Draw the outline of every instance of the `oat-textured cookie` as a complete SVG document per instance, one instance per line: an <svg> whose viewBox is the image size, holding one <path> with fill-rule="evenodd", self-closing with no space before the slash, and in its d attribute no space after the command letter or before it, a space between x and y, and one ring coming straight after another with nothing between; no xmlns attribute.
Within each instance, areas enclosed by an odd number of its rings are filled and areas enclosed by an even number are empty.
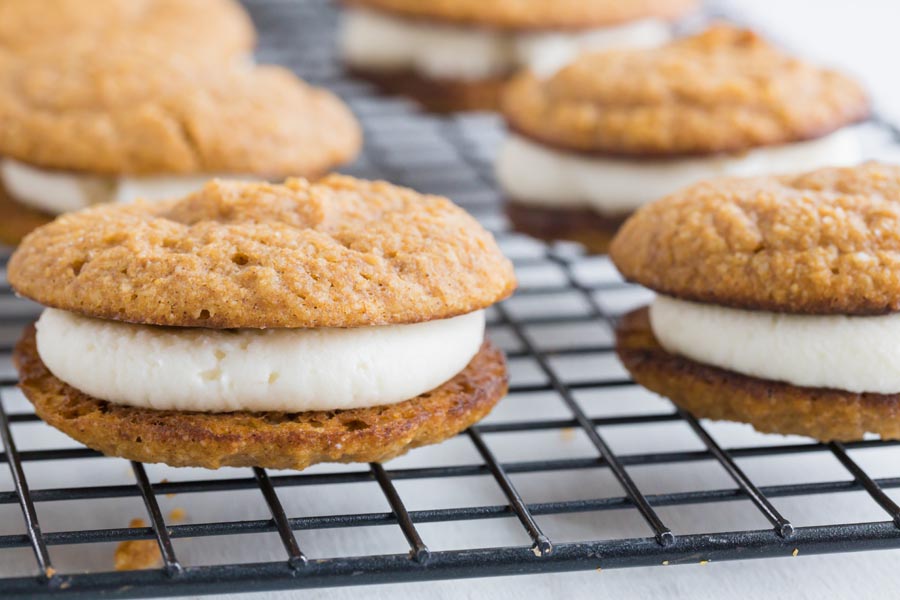
<svg viewBox="0 0 900 600"><path fill-rule="evenodd" d="M672 400L675 404L700 418L745 422L766 433L805 435L824 441L844 441L861 440L866 433L874 433L885 439L900 439L900 395L862 394L830 389L800 387L785 383L764 380L705 365L668 353L660 346L651 329L647 309L643 308L625 315L617 328L617 353L637 383Z"/></svg>
<svg viewBox="0 0 900 600"><path fill-rule="evenodd" d="M147 324L223 328L306 327L348 327L417 322L445 318L482 309L508 296L516 286L511 263L502 255L492 236L469 215L445 198L421 194L383 182L370 182L334 175L315 183L293 178L282 185L213 181L201 191L182 199L159 202L105 205L64 216L28 235L8 263L8 277L16 292L45 305L95 317Z"/></svg>
<svg viewBox="0 0 900 600"><path fill-rule="evenodd" d="M783 144L818 137L865 118L870 113L866 94L857 82L839 73L810 65L782 53L751 32L720 24L696 36L685 38L655 49L621 50L585 54L546 80L526 71L511 82L502 101L504 115L513 129L544 144L569 150L632 157L663 157L740 151L759 146Z"/></svg>
<svg viewBox="0 0 900 600"><path fill-rule="evenodd" d="M4 187L0 183L0 244L15 246L29 233L38 227L52 221L53 217L20 204L10 198Z"/></svg>
<svg viewBox="0 0 900 600"><path fill-rule="evenodd" d="M874 315L900 310L900 167L869 163L859 167L822 169L802 175L719 180L698 184L640 209L621 229L610 248L611 259L626 278L676 298L753 310L810 314Z"/></svg>
<svg viewBox="0 0 900 600"><path fill-rule="evenodd" d="M614 25L633 20L650 18L673 19L683 16L698 6L697 0L457 0L344 0L345 4L382 10L401 16L453 24L476 25L502 29L576 29Z"/></svg>
<svg viewBox="0 0 900 600"><path fill-rule="evenodd" d="M209 468L258 466L279 469L302 469L319 462L382 462L420 446L439 442L451 437L486 416L507 391L507 370L502 352L487 341L464 370L442 386L410 400L393 405L361 409L296 413L260 412L204 413L143 409L117 405L89 396L56 379L38 357L33 326L28 328L15 350L15 362L20 374L20 386L41 419L87 446L109 455L145 462Z"/></svg>
<svg viewBox="0 0 900 600"><path fill-rule="evenodd" d="M249 17L236 0L3 0L0 4L0 47L18 52L49 44L56 44L80 37L88 37L100 40L150 38L161 40L171 49L182 53L199 54L231 58L250 52L255 44L255 33Z"/></svg>
<svg viewBox="0 0 900 600"><path fill-rule="evenodd" d="M58 48L42 48L24 56L0 58L0 154L45 168L116 174L238 173L274 177L319 175L352 158L361 147L360 127L344 103L328 91L307 85L285 69L272 66L250 67L199 60L173 52L157 42L111 45L93 40L79 40Z"/></svg>

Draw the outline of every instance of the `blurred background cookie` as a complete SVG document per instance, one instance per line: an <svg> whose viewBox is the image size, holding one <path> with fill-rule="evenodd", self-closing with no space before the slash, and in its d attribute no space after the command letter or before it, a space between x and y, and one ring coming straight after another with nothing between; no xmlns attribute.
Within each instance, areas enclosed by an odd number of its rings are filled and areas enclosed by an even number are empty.
<svg viewBox="0 0 900 600"><path fill-rule="evenodd" d="M309 86L282 67L243 65L175 54L161 43L129 41L116 44L80 39L0 60L0 210L9 217L2 231L7 243L16 243L43 213L45 219L97 203L175 197L196 189L211 177L280 180L292 175L317 177L354 158L361 145L361 129L345 104L329 91Z"/></svg>
<svg viewBox="0 0 900 600"><path fill-rule="evenodd" d="M670 39L672 21L692 11L699 4L693 0L633 0L625 3L612 0L492 0L348 0L344 2L343 20L339 41L344 61L354 74L367 78L391 92L412 96L435 112L497 109L503 84L517 70L530 66L547 75L575 56L580 49L658 45Z"/></svg>
<svg viewBox="0 0 900 600"><path fill-rule="evenodd" d="M586 53L548 79L532 71L517 76L504 95L503 114L511 132L497 159L497 179L508 201L508 214L517 229L541 238L579 240L595 252L603 252L617 226L637 207L697 181L723 175L758 175L858 163L862 155L855 131L849 126L869 116L869 103L864 89L853 79L787 55L749 31L721 24L699 34L656 49Z"/></svg>
<svg viewBox="0 0 900 600"><path fill-rule="evenodd" d="M61 0L3 0L0 4L0 49L19 52L50 44L58 44L83 38L113 42L137 41L149 39L164 43L174 54L212 56L230 60L251 58L257 35L248 16L237 0Z"/></svg>

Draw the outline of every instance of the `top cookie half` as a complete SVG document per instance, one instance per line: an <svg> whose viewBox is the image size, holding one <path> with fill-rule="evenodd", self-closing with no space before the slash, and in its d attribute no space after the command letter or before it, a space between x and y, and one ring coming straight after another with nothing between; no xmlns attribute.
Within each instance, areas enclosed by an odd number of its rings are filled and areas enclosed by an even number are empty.
<svg viewBox="0 0 900 600"><path fill-rule="evenodd" d="M869 163L858 167L824 169L801 175L717 180L698 184L640 209L620 230L611 247L610 256L625 277L661 293L682 299L753 310L808 314L872 315L900 311L900 167Z"/></svg>
<svg viewBox="0 0 900 600"><path fill-rule="evenodd" d="M79 37L107 40L120 39L153 38L162 41L174 52L215 56L222 58L235 58L252 52L256 37L250 18L235 0L1 0L0 5L0 48L18 52Z"/></svg>
<svg viewBox="0 0 900 600"><path fill-rule="evenodd" d="M399 16L450 24L478 26L501 29L578 29L614 25L634 20L651 18L664 19L676 19L695 9L700 3L696 0L467 0L344 0L344 4L383 10Z"/></svg>
<svg viewBox="0 0 900 600"><path fill-rule="evenodd" d="M251 67L171 53L162 42L149 40L113 44L81 38L66 44L41 48L19 56L0 55L0 155L39 167L99 174L152 174L232 173L274 177L319 175L355 156L361 145L360 128L347 107L332 92L307 85L285 69L272 66Z"/></svg>
<svg viewBox="0 0 900 600"><path fill-rule="evenodd" d="M446 318L482 309L509 295L516 286L512 266L501 253L490 233L446 198L424 195L382 182L368 182L341 176L330 176L315 184L299 179L288 180L285 185L211 182L201 191L182 199L150 203L105 205L64 216L28 235L8 262L8 278L16 292L45 305L95 317L147 324L220 328L311 327L351 327L418 322Z"/></svg>
<svg viewBox="0 0 900 600"><path fill-rule="evenodd" d="M867 117L870 111L866 93L856 81L835 71L820 68L788 56L749 31L720 24L696 36L685 38L655 49L619 50L585 54L546 80L526 71L511 83L503 100L503 112L511 128L544 144L569 150L627 157L662 157L737 152L761 146L783 144L819 137Z"/></svg>

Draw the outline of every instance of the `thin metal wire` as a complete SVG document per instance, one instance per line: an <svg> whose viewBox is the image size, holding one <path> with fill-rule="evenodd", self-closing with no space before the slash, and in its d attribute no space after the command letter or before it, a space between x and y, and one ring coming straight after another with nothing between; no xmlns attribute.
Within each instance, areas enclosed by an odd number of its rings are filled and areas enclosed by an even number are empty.
<svg viewBox="0 0 900 600"><path fill-rule="evenodd" d="M792 524L780 514L762 492L752 482L727 453L719 445L699 423L693 416L679 409L679 414L690 426L695 433L704 443L713 455L722 465L732 478L763 514L775 527L776 534L784 538L790 537L795 529Z"/></svg>
<svg viewBox="0 0 900 600"><path fill-rule="evenodd" d="M546 357L531 341L524 331L520 323L511 318L506 308L501 304L496 307L504 323L510 326L520 340L528 349L548 379L550 386L559 396L573 414L580 427L586 434L612 472L643 517L652 528L659 543L665 546L671 545L675 539L674 535L658 516L611 449L603 439L572 396L569 388L560 379L550 365Z"/></svg>
<svg viewBox="0 0 900 600"><path fill-rule="evenodd" d="M900 507L883 490L876 481L871 478L849 455L846 451L845 447L840 442L832 442L827 445L834 455L853 476L855 479L866 491L891 517L896 526L900 529Z"/></svg>
<svg viewBox="0 0 900 600"><path fill-rule="evenodd" d="M176 557L172 542L152 487L142 464L131 460L132 469L135 476L138 489L139 489L160 549L166 573L170 576L177 576L183 571L182 567Z"/></svg>
<svg viewBox="0 0 900 600"><path fill-rule="evenodd" d="M400 527L410 546L410 556L418 563L425 564L429 561L431 553L418 532L399 494L382 466L378 463L370 463L370 469L385 496Z"/></svg>
<svg viewBox="0 0 900 600"><path fill-rule="evenodd" d="M22 463L17 450L6 414L2 393L0 393L0 436L4 445L15 490L25 522L27 538L33 550L42 578L52 585L58 585L59 579L53 567L45 541L42 535L35 505L32 499Z"/></svg>
<svg viewBox="0 0 900 600"><path fill-rule="evenodd" d="M308 559L301 550L294 534L289 520L266 471L258 467L254 467L253 470L255 478L265 499L273 518L273 522L279 534L283 545L289 556L288 561L291 568L297 570L303 567L308 563Z"/></svg>
<svg viewBox="0 0 900 600"><path fill-rule="evenodd" d="M537 556L545 556L551 553L553 547L551 541L541 530L521 496L512 483L505 470L488 447L480 433L477 426L473 426L468 431L469 436L510 503L511 508L527 531L533 542L532 548Z"/></svg>

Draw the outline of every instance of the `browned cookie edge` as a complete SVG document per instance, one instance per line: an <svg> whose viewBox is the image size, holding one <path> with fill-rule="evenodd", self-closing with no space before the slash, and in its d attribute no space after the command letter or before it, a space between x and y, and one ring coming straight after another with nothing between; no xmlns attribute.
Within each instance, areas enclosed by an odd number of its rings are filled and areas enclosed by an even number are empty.
<svg viewBox="0 0 900 600"><path fill-rule="evenodd" d="M209 468L258 466L279 469L301 469L320 462L383 462L415 448L450 438L486 416L509 388L504 353L487 340L466 368L442 386L410 400L393 405L338 411L315 411L300 413L260 412L206 413L144 409L113 404L84 394L53 376L38 356L33 325L25 331L14 352L14 361L20 375L20 387L42 420L89 447L106 454L144 462Z"/></svg>
<svg viewBox="0 0 900 600"><path fill-rule="evenodd" d="M697 417L749 423L760 432L802 435L825 441L859 441L867 433L877 434L883 439L900 439L900 394L861 394L832 389L799 387L786 383L760 379L705 365L666 352L655 337L650 326L648 309L644 307L624 316L616 329L617 352L624 365L637 383L672 400L675 404Z"/></svg>

